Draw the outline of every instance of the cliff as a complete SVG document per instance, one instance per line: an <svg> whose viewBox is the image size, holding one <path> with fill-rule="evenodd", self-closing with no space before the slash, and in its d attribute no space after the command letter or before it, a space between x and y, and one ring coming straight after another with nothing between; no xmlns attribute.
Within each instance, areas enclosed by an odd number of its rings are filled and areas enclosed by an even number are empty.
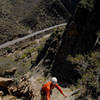
<svg viewBox="0 0 100 100"><path fill-rule="evenodd" d="M77 81L77 79L81 77L79 73L77 71L75 67L75 65L71 64L68 60L67 62L67 57L70 55L74 56L78 54L83 54L88 53L93 50L94 50L95 45L94 45L96 41L97 36L96 34L98 30L99 32L99 27L100 23L99 20L100 14L98 14L99 9L98 6L98 2L94 3L93 2L94 6L90 8L86 7L88 8L84 8L81 3L79 4L75 13L71 19L70 19L68 24L66 28L64 33L62 34L59 33L61 32L56 32L56 34L53 34L50 39L46 42L46 44L44 48L41 52L39 56L38 55L37 63L43 58L44 58L44 62L43 63L45 67L47 67L48 71L49 69L50 71L53 76L57 76L60 79L64 81L67 81L72 83L76 81ZM88 4L87 6L89 6Z"/></svg>

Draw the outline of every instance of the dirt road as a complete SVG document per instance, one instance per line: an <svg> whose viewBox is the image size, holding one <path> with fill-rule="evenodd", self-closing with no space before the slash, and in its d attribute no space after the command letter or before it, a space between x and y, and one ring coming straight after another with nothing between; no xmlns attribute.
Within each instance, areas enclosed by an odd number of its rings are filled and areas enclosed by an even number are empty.
<svg viewBox="0 0 100 100"><path fill-rule="evenodd" d="M67 23L63 23L63 24L56 25L48 28L43 29L45 30L38 31L28 35L21 38L16 39L5 43L1 45L0 44L0 49L3 48L7 47L14 44L19 42L22 41L23 41L32 37L41 33L45 32L54 28L56 28L60 26L64 26L68 24Z"/></svg>

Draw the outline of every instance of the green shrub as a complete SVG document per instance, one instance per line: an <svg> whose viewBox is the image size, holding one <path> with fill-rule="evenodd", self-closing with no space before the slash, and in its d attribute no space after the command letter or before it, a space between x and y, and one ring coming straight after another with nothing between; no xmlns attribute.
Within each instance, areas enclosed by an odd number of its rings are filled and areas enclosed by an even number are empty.
<svg viewBox="0 0 100 100"><path fill-rule="evenodd" d="M67 59L67 60L71 62L72 64L76 64L76 69L80 74L82 78L78 80L78 83L76 87L79 87L84 88L82 89L86 91L84 93L80 93L82 94L75 100L89 100L86 98L91 98L91 100L97 100L98 97L100 92L100 53L99 51L97 52L91 52L90 54L86 55L77 55L76 57L72 57L70 54Z"/></svg>
<svg viewBox="0 0 100 100"><path fill-rule="evenodd" d="M80 6L83 8L85 8L91 11L94 7L95 1L96 0L80 0Z"/></svg>
<svg viewBox="0 0 100 100"><path fill-rule="evenodd" d="M25 27L17 23L13 20L12 20L5 18L1 18L0 21L0 43L2 43L13 39L14 38L21 36L22 35L20 34L25 35L27 31L27 27L25 30Z"/></svg>
<svg viewBox="0 0 100 100"><path fill-rule="evenodd" d="M11 53L12 52L12 48L8 47L7 46L4 50L8 51L7 52L7 53Z"/></svg>

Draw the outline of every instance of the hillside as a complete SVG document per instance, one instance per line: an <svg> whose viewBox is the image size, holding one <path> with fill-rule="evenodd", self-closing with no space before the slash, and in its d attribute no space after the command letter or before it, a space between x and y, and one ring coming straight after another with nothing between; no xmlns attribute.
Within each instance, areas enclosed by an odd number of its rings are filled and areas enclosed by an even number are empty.
<svg viewBox="0 0 100 100"><path fill-rule="evenodd" d="M97 33L98 34L100 30L100 22L99 18L100 16L99 12L100 10L98 1L94 2L94 0L90 1L86 0L81 0L77 8L76 12L73 17L73 18L70 19L68 24L63 34L60 34L58 31L57 34L53 34L49 40L47 41L45 46L38 57L37 62L38 64L43 58L42 65L46 67L47 69L45 74L47 77L49 72L53 76L59 77L58 78L59 80L65 84L70 84L79 85L84 91L84 93L80 94L80 98L76 99L79 100L90 100L87 98L91 98L91 100L97 100L100 92L98 89L100 85L100 79L99 81L100 76L99 73L100 67L98 61L99 61L100 45L100 44L96 43L98 37ZM80 83L78 83L76 82L80 81ZM95 79L95 83L94 81Z"/></svg>
<svg viewBox="0 0 100 100"><path fill-rule="evenodd" d="M36 5L34 5L34 12L32 7L31 12L26 15L23 17L21 17L21 13L16 17L12 20L8 20L10 23L16 19L18 20L19 29L24 29L19 31L24 31L24 35L26 35L28 30L34 31L40 29L64 22L68 22L67 27L59 27L49 31L45 32L45 35L36 36L31 38L24 41L0 50L0 76L1 80L0 85L0 90L1 100L5 100L10 98L14 100L40 100L40 89L43 84L50 80L52 76L57 77L58 83L68 97L74 90L80 89L80 91L69 97L65 100L99 100L100 96L100 18L100 9L99 4L100 6L99 0L72 0L58 0L51 0L53 1L46 0L45 2L41 0L41 1L36 2ZM65 99L54 89L53 93L50 98L51 99L58 100ZM1 77L8 78L4 80L9 80L11 81L2 85L2 79ZM26 5L27 0L24 0L19 3ZM8 21L4 20L7 19L9 14L2 20L6 22ZM33 2L30 1L29 5L31 5ZM8 31L2 30L7 33L8 37ZM22 8L24 13L24 5ZM12 6L13 9L16 6ZM17 14L12 14L15 16ZM20 36L23 36L21 33ZM10 82L13 82L12 85ZM17 2L16 5L17 8Z"/></svg>
<svg viewBox="0 0 100 100"><path fill-rule="evenodd" d="M78 0L72 1L74 0L67 0L65 4L65 1L63 0L55 0L57 1L51 0L52 1L46 0L47 1L43 0L22 0L18 1L14 0L0 0L0 35L0 44L1 44L7 41L20 37L24 36L34 31L36 31L49 27L53 25L60 24L66 22L70 18L74 11L75 6L76 7Z"/></svg>
<svg viewBox="0 0 100 100"><path fill-rule="evenodd" d="M50 0L52 1L46 0L47 1L41 0L23 0L18 1L14 0L0 0L0 44L1 44L7 41L11 40L15 38L21 37L30 33L29 31L38 31L45 28L49 27L53 25L59 24L65 22L65 16L67 15L68 18L67 19L69 18L69 14L66 14L62 13L65 11L63 7L63 5L59 4L62 2L56 1ZM61 12L62 9L63 12Z"/></svg>

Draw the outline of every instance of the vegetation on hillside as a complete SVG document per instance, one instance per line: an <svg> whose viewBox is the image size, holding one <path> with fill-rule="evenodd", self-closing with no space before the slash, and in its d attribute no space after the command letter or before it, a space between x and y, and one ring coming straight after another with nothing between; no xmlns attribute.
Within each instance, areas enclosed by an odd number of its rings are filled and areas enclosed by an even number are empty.
<svg viewBox="0 0 100 100"><path fill-rule="evenodd" d="M95 51L93 52L92 52L87 55L83 55L79 54L81 55L75 55L77 56L73 57L69 55L67 59L69 61L75 66L76 66L76 70L80 73L81 77L81 79L79 79L77 85L76 83L76 88L80 88L83 90L81 91L80 92L76 100L89 100L89 98L92 100L98 100L98 99L100 92L100 61L99 63L100 59L100 51Z"/></svg>
<svg viewBox="0 0 100 100"><path fill-rule="evenodd" d="M1 50L0 53L0 76L9 77L14 77L17 82L20 77L27 72L32 68L33 68L33 70L36 65L41 64L42 68L46 68L46 72L43 72L45 76L52 75L52 76L56 76L61 83L62 84L66 86L66 84L72 86L70 85L74 85L74 88L78 88L82 89L76 97L76 100L98 100L98 99L100 95L100 19L99 21L100 15L100 9L99 4L100 4L98 0L80 0L78 7L77 5L77 9L75 9L71 12L72 7L67 10L68 6L66 3L64 8L64 2L69 2L69 4L71 4L71 2L75 5L74 3L78 2L79 0L75 0L75 2L73 3L73 0L39 0L40 1L36 2L33 0L28 0L30 1L24 0L17 1L15 0L0 0L0 44L5 42L6 41L11 40L15 38L21 37L27 34L29 29L30 30L34 31L38 30L57 24L67 21L68 21L69 17L66 16L69 15L70 17L70 12L73 13L72 12L76 11L74 15L70 20L66 29L61 27L48 32L52 34L49 39L45 38L37 39L38 40L34 41L31 39L21 43L19 45L15 46L11 46ZM6 70L16 66L17 70L14 76L6 75L4 74L5 70ZM36 72L39 72L39 67L40 66L36 67L38 71ZM39 62L43 61L42 64ZM68 5L71 7L72 5ZM68 11L69 13L65 12ZM36 5L33 4L36 3Z"/></svg>
<svg viewBox="0 0 100 100"><path fill-rule="evenodd" d="M100 15L98 12L99 10L100 12L100 8L98 8L99 4L98 5L98 1L92 0L80 0L80 2L79 9L83 9L85 13L85 11L87 11L91 12L90 14L92 18L88 18L91 19L91 25L90 25L92 29L92 22L94 22L93 28L96 30L91 32L93 33L93 32L97 35L97 39L94 43L96 44L92 44L93 46L93 48L92 48L88 51L87 52L83 51L83 54L77 54L74 56L70 55L67 57L67 61L69 61L74 67L75 65L75 69L77 70L81 77L78 80L76 84L75 82L76 88L80 88L83 90L76 96L76 100L99 100L100 92L100 46L99 42L100 44L100 39L98 38L100 38L99 34L100 26L99 28L100 22L98 18ZM87 22L89 23L89 19ZM94 38L96 37L92 37L90 38ZM85 15L85 14L86 13L82 14ZM87 28L89 27L84 27ZM89 14L88 15L89 17ZM89 48L89 45L88 46Z"/></svg>
<svg viewBox="0 0 100 100"><path fill-rule="evenodd" d="M99 76L100 70L100 62L99 64L100 56L100 44L98 44L98 47L95 45L97 38L98 38L98 43L99 43L100 39L97 35L97 32L99 35L100 25L100 10L99 6L98 1L91 0L82 0L80 1L75 14L66 28L63 34L59 35L60 32L57 33L59 34L53 34L50 38L46 43L44 50L39 56L39 58L42 54L42 58L39 59L39 62L44 56L44 60L43 65L47 67L45 68L48 68L47 74L48 73L50 72L52 76L56 76L62 83L73 84L77 86L75 87L81 88L83 89L78 96L76 100L97 100L99 96L100 92L100 74Z"/></svg>
<svg viewBox="0 0 100 100"><path fill-rule="evenodd" d="M14 76L15 80L17 77L18 79L24 74L29 71L30 71L31 68L35 66L38 54L40 54L40 53L44 47L44 46L46 42L46 41L50 35L48 35L52 33L55 34L58 29L62 34L65 27L59 27L61 28L56 28L46 32L48 32L48 34L44 36L41 36L40 40L39 38L38 40L38 36L35 40L34 38L32 39L27 40L24 42L22 42L15 45L17 46L10 46L0 50L0 76L4 76L4 74L5 70L10 69L14 67L18 68L17 69L17 71ZM7 76L5 77L9 77L11 76Z"/></svg>
<svg viewBox="0 0 100 100"><path fill-rule="evenodd" d="M37 31L53 25L58 24L65 22L64 15L65 14L60 11L64 8L60 5L59 1L55 1L51 0L52 1L46 0L47 1L41 0L36 0L38 1L32 0L28 0L30 1L24 0L17 1L15 0L4 0L6 1L0 0L0 44L1 44L7 41L11 40L15 38L21 37L27 34L29 30Z"/></svg>
<svg viewBox="0 0 100 100"><path fill-rule="evenodd" d="M95 4L95 0L80 0L80 6L83 8L87 9L91 11L93 9Z"/></svg>

